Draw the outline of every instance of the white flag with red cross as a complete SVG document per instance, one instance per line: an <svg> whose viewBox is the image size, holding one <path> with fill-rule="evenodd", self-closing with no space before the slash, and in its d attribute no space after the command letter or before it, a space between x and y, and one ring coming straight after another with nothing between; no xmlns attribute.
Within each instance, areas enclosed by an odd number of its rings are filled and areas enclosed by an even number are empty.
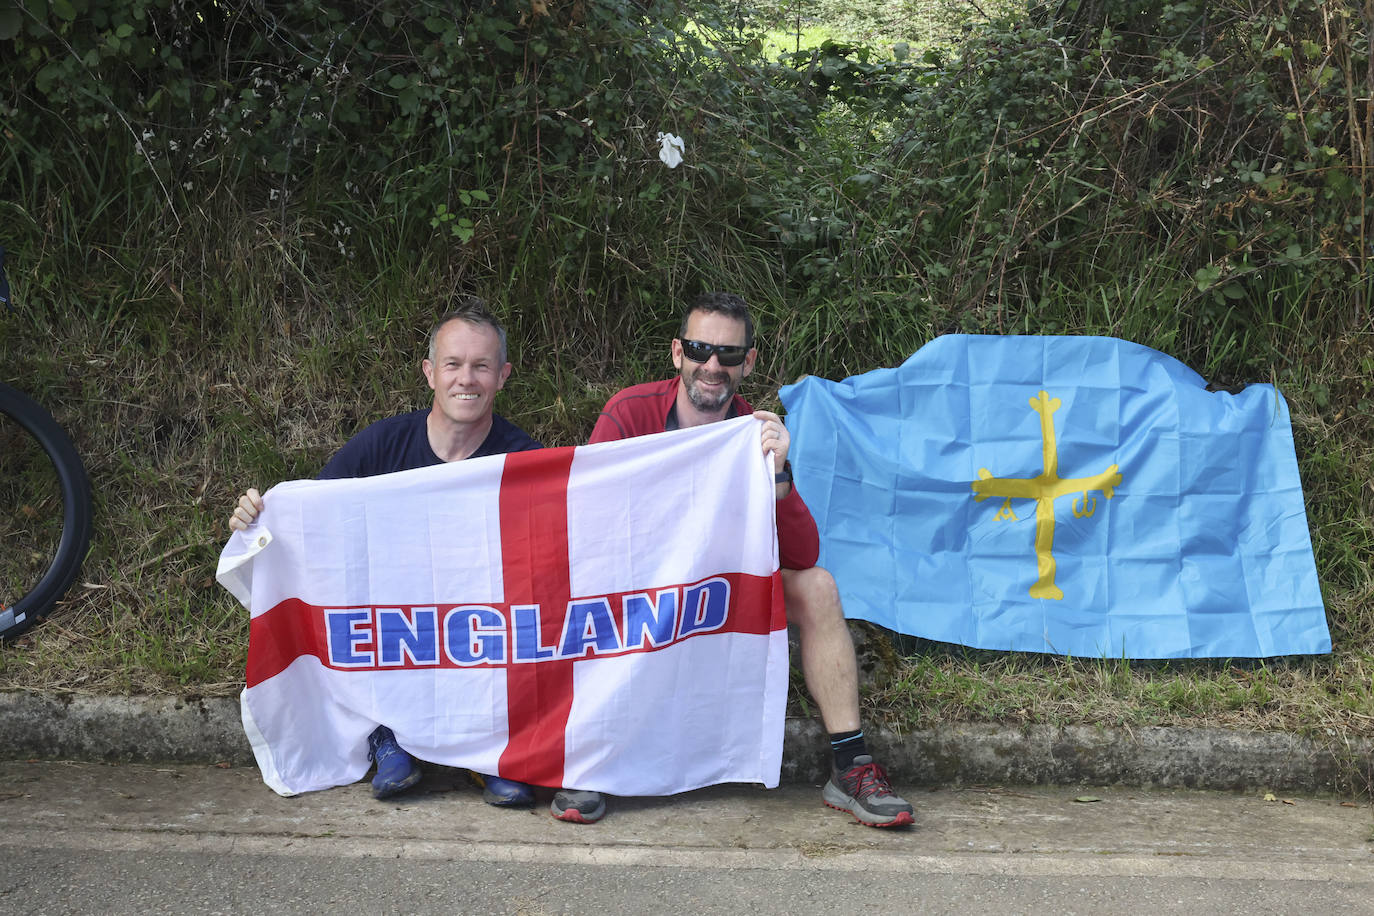
<svg viewBox="0 0 1374 916"><path fill-rule="evenodd" d="M619 442L500 455L368 478L284 483L269 490L257 524L232 536L220 559L218 578L252 614L246 684L241 701L244 725L266 784L284 796L355 782L369 769L367 737L379 724L391 727L402 747L420 759L541 785L628 795L663 795L724 782L778 783L788 674L786 624L779 577L772 474L759 446L759 421L749 417Z"/></svg>

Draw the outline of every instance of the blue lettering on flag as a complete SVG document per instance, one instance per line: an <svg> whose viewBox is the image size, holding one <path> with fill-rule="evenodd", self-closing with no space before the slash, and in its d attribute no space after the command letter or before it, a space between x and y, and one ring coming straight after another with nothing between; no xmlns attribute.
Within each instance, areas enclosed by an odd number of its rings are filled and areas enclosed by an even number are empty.
<svg viewBox="0 0 1374 916"><path fill-rule="evenodd" d="M651 601L648 593L627 594L624 599L625 639L628 646L643 646L646 638L649 646L658 647L671 642L676 621L678 590L666 589L656 592L656 601Z"/></svg>
<svg viewBox="0 0 1374 916"><path fill-rule="evenodd" d="M376 622L378 665L383 666L399 666L407 664L428 665L438 665L438 644L437 607L423 608L412 608L410 619L400 609L376 609Z"/></svg>
<svg viewBox="0 0 1374 916"><path fill-rule="evenodd" d="M540 641L540 607L536 605L524 605L511 608L515 620L514 633L515 642L514 661L519 662L533 662L554 657L555 652L554 648L541 646Z"/></svg>
<svg viewBox="0 0 1374 916"><path fill-rule="evenodd" d="M492 608L479 605L455 607L445 616L445 650L449 659L459 666L468 666L486 663L500 663L505 661L505 632L506 622L504 616Z"/></svg>
<svg viewBox="0 0 1374 916"><path fill-rule="evenodd" d="M575 658L584 656L588 644L594 644L596 654L613 653L622 647L610 609L609 601L605 598L598 599L570 602L566 618L564 635L559 655L564 658Z"/></svg>
<svg viewBox="0 0 1374 916"><path fill-rule="evenodd" d="M714 577L685 590L678 633L679 640L690 634L718 629L724 625L728 612L730 589L728 580Z"/></svg>
<svg viewBox="0 0 1374 916"><path fill-rule="evenodd" d="M364 667L373 665L375 655L371 652L357 652L353 650L357 644L369 641L371 637L370 629L372 614L369 608L357 609L325 609L325 616L330 664L339 667Z"/></svg>
<svg viewBox="0 0 1374 916"><path fill-rule="evenodd" d="M657 649L690 636L722 629L730 612L731 586L727 577L713 577L693 585L623 595L570 600L560 624L562 634L555 645L543 645L540 604L510 606L511 627L507 632L507 615L494 606L461 604L441 613L438 606L323 609L329 664L341 668L409 668L439 666L445 662L466 667L486 664L501 665L509 661L520 663L609 655L629 651Z"/></svg>

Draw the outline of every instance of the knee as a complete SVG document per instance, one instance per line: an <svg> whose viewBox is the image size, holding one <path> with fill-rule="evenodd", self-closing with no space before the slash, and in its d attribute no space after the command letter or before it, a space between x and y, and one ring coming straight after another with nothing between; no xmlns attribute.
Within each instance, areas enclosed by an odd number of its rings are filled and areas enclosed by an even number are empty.
<svg viewBox="0 0 1374 916"><path fill-rule="evenodd" d="M789 621L803 627L809 624L834 619L843 620L843 612L837 586L832 575L823 567L813 567L803 570L783 570L784 601Z"/></svg>

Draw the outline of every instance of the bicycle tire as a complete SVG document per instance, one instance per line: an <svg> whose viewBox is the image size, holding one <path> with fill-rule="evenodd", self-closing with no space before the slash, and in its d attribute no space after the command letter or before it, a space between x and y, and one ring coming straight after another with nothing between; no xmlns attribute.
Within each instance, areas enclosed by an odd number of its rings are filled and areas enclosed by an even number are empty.
<svg viewBox="0 0 1374 916"><path fill-rule="evenodd" d="M0 412L15 420L40 446L55 470L63 501L62 529L57 548L51 562L33 587L8 607L0 607L0 642L15 637L43 617L66 592L76 579L90 544L93 525L93 509L89 479L84 465L70 437L47 410L23 393L0 382Z"/></svg>

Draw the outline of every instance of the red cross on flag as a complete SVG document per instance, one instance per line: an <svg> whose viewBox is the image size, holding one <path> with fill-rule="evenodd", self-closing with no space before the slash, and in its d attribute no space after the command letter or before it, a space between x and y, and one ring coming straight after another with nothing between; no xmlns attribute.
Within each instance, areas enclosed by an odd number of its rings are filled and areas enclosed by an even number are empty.
<svg viewBox="0 0 1374 916"><path fill-rule="evenodd" d="M220 559L218 578L251 612L247 682L241 701L244 726L266 784L285 796L355 782L368 771L367 737L379 723L391 727L402 747L420 759L533 783L627 795L663 795L724 782L778 783L788 674L787 641L778 565L773 481L759 447L759 421L747 417L692 429L591 446L515 453L360 479L286 482L270 490L256 525L232 536Z"/></svg>

